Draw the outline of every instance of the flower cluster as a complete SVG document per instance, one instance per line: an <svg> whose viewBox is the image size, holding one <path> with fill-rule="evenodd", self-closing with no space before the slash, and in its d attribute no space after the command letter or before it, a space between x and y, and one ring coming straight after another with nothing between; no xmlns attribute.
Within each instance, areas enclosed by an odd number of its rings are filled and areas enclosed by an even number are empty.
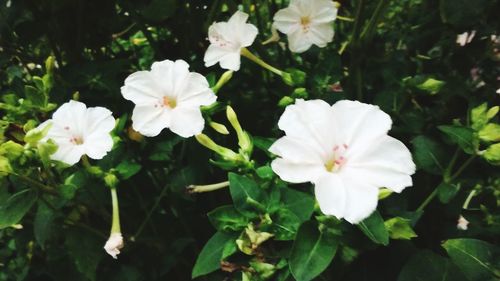
<svg viewBox="0 0 500 281"><path fill-rule="evenodd" d="M384 187L399 193L405 188L412 185L411 175L416 171L409 151L404 144L387 134L392 124L391 118L376 106L348 100L340 101L332 106L321 100L299 100L293 105L289 105L279 120L278 127L285 132L285 136L276 141L269 150L278 157L272 163L272 169L282 180L292 183L314 183L316 198L323 213L345 219L352 223L357 223L369 216L376 209L379 188ZM230 79L232 72L225 76L223 81L211 89L207 80L203 75L189 70L190 66L183 60L166 60L153 63L150 70L138 71L127 77L121 90L123 98L134 103L135 107L131 116L133 129L144 136L156 137L166 128L184 138L196 136L198 140L208 139L202 133L205 123L201 107L213 105L218 100L214 92ZM71 101L64 104L54 113L52 118L39 126L40 130L48 128L48 132L43 141L53 140L59 147L51 158L71 165L76 164L84 154L93 159L101 159L112 149L113 141L111 134L115 121L110 111L102 107L88 108L81 102ZM334 39L333 23L337 15L337 9L333 2L326 0L292 0L289 6L277 12L274 18L274 27L288 36L289 48L292 52L304 52L313 46L324 47ZM209 67L219 63L221 68L236 71L240 69L242 54L281 76L282 72L268 65L246 49L254 43L259 29L247 22L248 14L238 11L226 22L216 22L209 27L208 36L210 43L204 57L205 66ZM113 183L112 192L114 212L112 233L104 248L115 259L123 245L123 238L119 228L117 197ZM241 128L232 109L228 107L229 118L236 131L245 156L242 160L234 152L227 158L245 162L252 150L251 139ZM207 140L204 145L218 151L223 149Z"/></svg>

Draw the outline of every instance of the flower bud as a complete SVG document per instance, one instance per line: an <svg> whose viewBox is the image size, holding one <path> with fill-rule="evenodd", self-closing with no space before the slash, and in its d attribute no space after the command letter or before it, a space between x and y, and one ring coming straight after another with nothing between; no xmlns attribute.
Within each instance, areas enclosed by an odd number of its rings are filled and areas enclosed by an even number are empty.
<svg viewBox="0 0 500 281"><path fill-rule="evenodd" d="M219 133L224 135L228 135L229 133L229 132L225 125L215 122L210 122L209 124L213 129Z"/></svg>
<svg viewBox="0 0 500 281"><path fill-rule="evenodd" d="M124 247L123 238L121 233L111 233L109 238L105 244L104 248L106 252L110 255L115 259L117 259L117 255L120 254L120 250Z"/></svg>
<svg viewBox="0 0 500 281"><path fill-rule="evenodd" d="M253 148L253 144L249 135L242 129L235 112L230 106L227 106L226 111L227 118L235 130L237 134L239 147L240 147L243 152L247 155L251 155Z"/></svg>
<svg viewBox="0 0 500 281"><path fill-rule="evenodd" d="M118 185L119 181L115 174L111 173L108 173L104 176L104 180L105 184L109 187L116 187Z"/></svg>
<svg viewBox="0 0 500 281"><path fill-rule="evenodd" d="M457 229L461 230L465 230L464 231L468 229L468 227L469 221L465 219L462 215L460 215L458 220L457 223Z"/></svg>
<svg viewBox="0 0 500 281"><path fill-rule="evenodd" d="M220 155L223 159L230 161L240 161L243 159L240 155L229 149L221 146L217 144L205 134L199 134L195 136L196 140L202 145L215 152Z"/></svg>

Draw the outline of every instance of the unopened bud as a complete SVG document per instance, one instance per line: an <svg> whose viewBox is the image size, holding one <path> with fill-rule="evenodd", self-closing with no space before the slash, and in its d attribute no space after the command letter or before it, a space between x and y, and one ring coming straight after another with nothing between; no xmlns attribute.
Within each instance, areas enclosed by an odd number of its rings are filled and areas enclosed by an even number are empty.
<svg viewBox="0 0 500 281"><path fill-rule="evenodd" d="M111 233L109 238L105 244L104 248L106 252L110 255L115 259L117 259L117 255L121 254L120 253L120 251L124 246L122 233Z"/></svg>
<svg viewBox="0 0 500 281"><path fill-rule="evenodd" d="M227 106L226 111L227 118L230 123L235 130L237 134L239 147L240 147L243 152L247 155L251 155L253 148L253 144L249 135L242 129L235 112L230 106Z"/></svg>
<svg viewBox="0 0 500 281"><path fill-rule="evenodd" d="M215 122L210 122L209 124L213 129L219 133L224 135L228 135L229 133L229 132L225 125Z"/></svg>
<svg viewBox="0 0 500 281"><path fill-rule="evenodd" d="M223 159L231 161L239 161L241 160L241 156L233 151L227 148L221 146L217 144L205 134L199 134L195 136L196 139L200 144L213 151L220 155Z"/></svg>

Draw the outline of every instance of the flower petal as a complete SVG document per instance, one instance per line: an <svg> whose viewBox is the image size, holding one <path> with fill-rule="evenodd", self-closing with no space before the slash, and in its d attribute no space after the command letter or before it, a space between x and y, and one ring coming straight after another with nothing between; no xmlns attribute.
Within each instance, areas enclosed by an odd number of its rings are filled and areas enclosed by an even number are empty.
<svg viewBox="0 0 500 281"><path fill-rule="evenodd" d="M353 152L356 153L362 153L364 149L370 147L373 141L387 134L392 125L392 121L389 115L379 109L379 107L374 105L366 104L357 101L343 100L335 103L332 107L334 117L340 129L337 133L340 134L341 141L349 146L347 158L352 157Z"/></svg>
<svg viewBox="0 0 500 281"><path fill-rule="evenodd" d="M195 107L176 107L172 112L170 130L175 133L182 137L187 138L201 133L204 127L205 121L203 117L199 108Z"/></svg>
<svg viewBox="0 0 500 281"><path fill-rule="evenodd" d="M324 101L320 100L313 100L305 101L297 98L295 105L287 106L278 123L280 129L285 131L286 135L308 143L310 147L322 155L322 159L327 160L334 145L336 140L337 127L333 118L330 105Z"/></svg>
<svg viewBox="0 0 500 281"><path fill-rule="evenodd" d="M333 42L332 41L334 36L334 32L333 27L330 23L321 23L323 24L318 24L311 27L308 33L308 37L310 41L311 42L321 48L326 47L327 43Z"/></svg>
<svg viewBox="0 0 500 281"><path fill-rule="evenodd" d="M335 174L331 173L325 173L315 184L315 195L318 202L321 210L324 214L328 215L332 215L340 219L344 216L347 203L347 188L344 184L339 176Z"/></svg>
<svg viewBox="0 0 500 281"><path fill-rule="evenodd" d="M187 84L190 72L189 71L189 64L183 60L179 60L173 61L169 60L165 60L160 62L153 62L151 69L151 74L154 76L155 80L162 90L161 97L166 96L177 98L178 95L183 92Z"/></svg>
<svg viewBox="0 0 500 281"><path fill-rule="evenodd" d="M412 185L412 180L411 175L415 173L415 166L410 152L404 144L398 140L389 136L384 136L368 148L363 154L359 154L354 157L349 159L347 164L341 169L340 173L350 178L362 178L368 184L378 188L385 187L399 193L405 188Z"/></svg>
<svg viewBox="0 0 500 281"><path fill-rule="evenodd" d="M290 5L288 8L281 9L274 15L273 19L275 28L284 34L288 34L293 32L300 28L300 22L301 16L299 12L295 6Z"/></svg>
<svg viewBox="0 0 500 281"><path fill-rule="evenodd" d="M222 48L212 44L208 48L206 52L204 58L205 66L208 67L212 66L220 62L222 68L237 71L240 69L241 60L240 56L240 50L234 51L226 48Z"/></svg>
<svg viewBox="0 0 500 281"><path fill-rule="evenodd" d="M346 178L342 175L340 175L345 186L346 194L347 195L346 199L345 211L343 215L344 219L353 224L356 224L368 217L375 211L378 203L378 197L379 189L364 183L362 175L358 175L357 179Z"/></svg>
<svg viewBox="0 0 500 281"><path fill-rule="evenodd" d="M284 136L277 140L269 149L270 152L281 157L286 160L292 162L304 163L309 164L316 164L323 165L323 160L318 152L306 142L300 140L289 136Z"/></svg>
<svg viewBox="0 0 500 281"><path fill-rule="evenodd" d="M158 102L163 96L163 91L161 86L157 82L153 75L148 71L138 71L128 76L125 81L121 89L122 96L126 99L132 101L134 104L142 106L147 105L152 105Z"/></svg>
<svg viewBox="0 0 500 281"><path fill-rule="evenodd" d="M112 131L115 126L115 120L112 115L111 111L105 108L101 107L94 107L92 108L88 108L86 114L85 121L86 119L86 125L84 129L83 134L85 136L96 133L101 133L108 134Z"/></svg>
<svg viewBox="0 0 500 281"><path fill-rule="evenodd" d="M133 124L133 129L138 132L145 136L152 137L156 136L165 128L169 127L171 120L171 111L167 108L162 108L160 107L156 108L153 106L136 106L133 111L132 118Z"/></svg>
<svg viewBox="0 0 500 281"><path fill-rule="evenodd" d="M84 146L85 154L89 156L90 158L95 159L102 159L112 149L113 145L113 139L109 133L94 133L85 139Z"/></svg>
<svg viewBox="0 0 500 281"><path fill-rule="evenodd" d="M217 97L209 87L209 84L207 80L203 75L193 72L189 76L187 85L184 91L178 95L177 100L177 105L188 106L204 106L209 105L213 103L217 100Z"/></svg>
<svg viewBox="0 0 500 281"><path fill-rule="evenodd" d="M271 166L273 171L283 180L292 183L298 183L313 182L315 181L327 172L322 164L317 164L299 163L286 160L286 159L279 158L272 161Z"/></svg>
<svg viewBox="0 0 500 281"><path fill-rule="evenodd" d="M60 106L54 113L52 117L53 122L62 128L67 127L69 131L81 134L85 125L85 120L87 108L85 104L77 101L72 100Z"/></svg>
<svg viewBox="0 0 500 281"><path fill-rule="evenodd" d="M306 33L301 29L300 28L288 34L288 38L289 46L290 51L297 53L302 53L308 50L312 45L313 44L307 33Z"/></svg>
<svg viewBox="0 0 500 281"><path fill-rule="evenodd" d="M79 145L74 145L70 143L58 143L58 149L55 153L51 155L51 159L63 162L69 165L73 165L76 164L85 153L84 152L83 146Z"/></svg>
<svg viewBox="0 0 500 281"><path fill-rule="evenodd" d="M338 10L332 0L314 0L309 2L312 7L312 14L311 18L312 22L317 23L330 23L336 19Z"/></svg>

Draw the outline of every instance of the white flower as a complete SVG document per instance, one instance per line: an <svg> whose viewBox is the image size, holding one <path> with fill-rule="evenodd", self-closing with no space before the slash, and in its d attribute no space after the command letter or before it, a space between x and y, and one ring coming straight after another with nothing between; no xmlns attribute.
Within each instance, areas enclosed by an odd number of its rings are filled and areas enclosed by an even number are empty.
<svg viewBox="0 0 500 281"><path fill-rule="evenodd" d="M272 161L272 170L284 180L293 183L313 182L315 186L315 194L321 210L325 214L343 218L352 223L357 223L366 218L377 208L379 188L384 187L396 192L401 192L404 188L413 185L411 176L416 170L409 151L403 143L387 135L392 123L391 118L376 106L348 100L339 101L332 106L321 100L304 101L299 99L296 104L288 106L279 121L278 126L287 134L275 142L269 150L280 157Z"/></svg>
<svg viewBox="0 0 500 281"><path fill-rule="evenodd" d="M109 238L105 244L104 248L106 252L110 255L115 259L117 259L117 255L120 254L120 250L124 247L123 238L121 233L111 233Z"/></svg>
<svg viewBox="0 0 500 281"><path fill-rule="evenodd" d="M458 220L457 223L457 229L461 230L465 230L464 231L468 229L468 227L469 221L466 219L461 215L460 215Z"/></svg>
<svg viewBox="0 0 500 281"><path fill-rule="evenodd" d="M258 33L258 29L252 24L247 24L248 14L238 11L226 22L218 22L214 23L209 27L208 38L211 43L206 52L204 58L205 65L208 67L220 63L221 68L236 71L240 70L241 58L241 49L252 45Z"/></svg>
<svg viewBox="0 0 500 281"><path fill-rule="evenodd" d="M313 44L322 48L332 41L334 36L334 31L332 23L337 18L337 9L333 1L327 0L291 0L289 7L279 10L274 16L274 26L280 31L288 36L289 48L292 52L301 53L307 51Z"/></svg>
<svg viewBox="0 0 500 281"><path fill-rule="evenodd" d="M457 35L456 43L463 47L464 46L472 41L472 40L475 36L476 32L474 29L470 34L467 32L465 32L461 34Z"/></svg>
<svg viewBox="0 0 500 281"><path fill-rule="evenodd" d="M211 89L205 77L198 73L189 72L189 65L183 60L170 61L170 60L152 63L151 71L138 71L127 77L121 91L124 98L136 104L132 114L133 129L143 135L150 137L157 136L164 128L168 128L173 132L185 138L201 133L205 124L200 107L214 103L217 98Z"/></svg>
<svg viewBox="0 0 500 281"><path fill-rule="evenodd" d="M42 129L51 124L48 133L42 141L46 141L51 138L58 146L57 151L51 155L51 159L61 161L70 165L77 163L84 154L93 159L101 159L113 148L113 140L110 133L115 126L115 121L110 110L102 107L93 107L87 108L84 103L72 100L59 107L54 113L52 118L39 125L37 129Z"/></svg>

